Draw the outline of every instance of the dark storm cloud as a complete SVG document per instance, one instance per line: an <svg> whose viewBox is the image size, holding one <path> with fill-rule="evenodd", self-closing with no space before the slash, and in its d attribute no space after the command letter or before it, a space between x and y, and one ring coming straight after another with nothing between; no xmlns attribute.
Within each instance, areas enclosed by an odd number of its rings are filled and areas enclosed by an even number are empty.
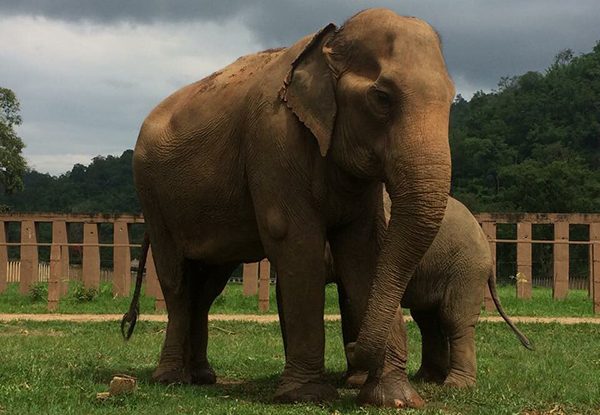
<svg viewBox="0 0 600 415"><path fill-rule="evenodd" d="M580 0L571 3L560 0L507 1L443 0L421 1L395 1L297 0L293 1L267 0L252 2L245 0L196 1L192 0L169 1L153 0L108 0L98 1L66 0L7 0L0 2L0 11L4 14L42 15L48 18L69 21L88 21L100 24L122 22L139 23L185 21L208 21L219 22L236 18L248 27L265 47L286 45L332 21L339 24L359 10L369 7L389 7L401 14L421 17L433 24L443 36L446 56L450 70L458 84L463 84L463 89L493 88L501 76L516 75L528 70L540 70L547 66L558 51L569 47L578 52L588 52L600 35L597 29L600 18L600 7L597 0Z"/></svg>
<svg viewBox="0 0 600 415"><path fill-rule="evenodd" d="M76 21L83 20L108 24L123 21L146 23L156 21L186 21L199 19L212 20L219 20L228 18L234 13L245 9L248 2L231 0L205 1L183 0L174 1L162 0L72 0L18 0L1 0L0 9L4 14L44 16L48 18L69 21Z"/></svg>

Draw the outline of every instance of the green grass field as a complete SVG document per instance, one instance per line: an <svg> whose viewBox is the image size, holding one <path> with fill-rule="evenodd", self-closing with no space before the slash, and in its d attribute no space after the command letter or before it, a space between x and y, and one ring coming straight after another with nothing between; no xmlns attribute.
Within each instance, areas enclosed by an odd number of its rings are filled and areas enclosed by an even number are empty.
<svg viewBox="0 0 600 415"><path fill-rule="evenodd" d="M357 407L354 402L355 391L341 388L339 380L345 368L339 323L327 323L326 366L330 379L340 387L341 399L325 405L277 405L270 402L284 359L278 325L240 322L211 322L209 354L220 380L218 385L200 387L155 385L148 382L157 360L164 334L164 324L140 322L132 339L127 344L121 339L117 323L14 322L0 324L0 414L274 414L392 414L396 411ZM430 414L517 414L565 413L600 414L600 330L594 325L523 324L522 328L535 342L538 351L531 352L522 348L505 325L496 323L480 323L477 329L478 361L478 387L466 390L448 389L437 385L415 384L428 403L426 410L403 412ZM96 399L96 393L106 391L114 374L128 374L139 378L139 388L134 394L101 401ZM420 357L418 332L414 324L409 323L410 375L416 371Z"/></svg>
<svg viewBox="0 0 600 415"><path fill-rule="evenodd" d="M552 289L544 288L534 288L532 293L534 297L530 300L520 300L516 298L514 286L501 286L498 291L506 311L512 316L592 316L592 302L585 290L571 290L565 300L559 301L552 300ZM125 312L129 306L130 298L113 298L111 291L111 285L104 283L100 288L98 295L91 301L80 302L74 297L75 285L71 286L69 294L62 298L59 304L58 313L96 313L100 314L113 313L119 314ZM222 295L217 298L211 310L212 313L239 314L253 314L258 312L258 301L256 296L250 297L243 296L241 284L229 283L225 289ZM18 284L9 284L8 288L5 293L0 294L0 313L47 313L45 296L36 301L32 300L31 296L18 294ZM336 285L328 285L326 289L326 300L325 313L330 314L339 314ZM142 295L141 302L141 312L145 314L155 313L153 306L153 299ZM271 286L270 308L269 313L277 313L274 290Z"/></svg>

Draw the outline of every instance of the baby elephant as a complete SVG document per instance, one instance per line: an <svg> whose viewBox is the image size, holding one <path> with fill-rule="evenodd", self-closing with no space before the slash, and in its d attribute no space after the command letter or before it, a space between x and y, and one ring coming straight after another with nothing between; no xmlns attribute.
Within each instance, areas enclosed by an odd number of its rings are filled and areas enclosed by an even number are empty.
<svg viewBox="0 0 600 415"><path fill-rule="evenodd" d="M489 288L494 302L500 314L526 348L533 349L529 340L516 327L504 311L499 300L493 275L493 263L488 241L477 221L465 206L454 198L449 198L445 215L438 234L417 268L407 288L401 306L409 309L421 332L422 338L422 361L416 377L422 380L460 387L473 386L476 381L475 327L480 313L486 283ZM363 373L353 373L350 368L347 382L351 385L363 384L365 377ZM347 349L352 350L352 345Z"/></svg>

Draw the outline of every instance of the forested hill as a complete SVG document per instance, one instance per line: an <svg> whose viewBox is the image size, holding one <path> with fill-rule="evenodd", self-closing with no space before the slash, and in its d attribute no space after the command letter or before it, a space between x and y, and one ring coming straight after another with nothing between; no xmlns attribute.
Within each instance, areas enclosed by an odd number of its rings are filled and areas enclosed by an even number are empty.
<svg viewBox="0 0 600 415"><path fill-rule="evenodd" d="M590 53L576 57L568 50L558 53L554 62L544 73L532 72L516 77L501 79L497 91L490 93L477 93L468 103L458 96L452 108L450 139L453 163L453 194L475 211L584 212L600 212L600 41Z"/></svg>
<svg viewBox="0 0 600 415"><path fill-rule="evenodd" d="M57 177L33 171L27 172L24 176L24 190L13 195L0 195L0 204L4 205L4 209L16 212L58 212L81 213L137 213L141 211L133 185L132 168L132 150L127 150L120 156L96 156L88 167L77 163L69 172Z"/></svg>
<svg viewBox="0 0 600 415"><path fill-rule="evenodd" d="M571 51L564 51L558 54L554 62L544 73L532 72L501 80L496 91L489 93L478 92L469 102L458 96L452 108L450 134L453 164L452 194L474 211L585 212L600 212L600 42L592 52L575 57ZM132 150L127 150L120 156L96 157L89 166L75 165L72 170L58 177L31 171L24 175L24 191L11 195L0 195L0 205L11 211L83 212L92 213L140 212L133 185L131 168Z"/></svg>

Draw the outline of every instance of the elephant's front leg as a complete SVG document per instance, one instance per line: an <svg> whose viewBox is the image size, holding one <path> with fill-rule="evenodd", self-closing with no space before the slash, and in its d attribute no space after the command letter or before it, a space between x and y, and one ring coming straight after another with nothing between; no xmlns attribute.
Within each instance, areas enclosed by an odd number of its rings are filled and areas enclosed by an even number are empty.
<svg viewBox="0 0 600 415"><path fill-rule="evenodd" d="M358 336L363 317L366 311L370 290L375 271L375 266L377 258L377 251L374 220L370 219L363 221L359 221L352 225L331 233L329 237L335 280L338 290L338 295L341 317L343 341L345 345L355 342ZM360 387L366 380L367 372L355 369L347 356L346 384L351 387Z"/></svg>
<svg viewBox="0 0 600 415"><path fill-rule="evenodd" d="M329 236L335 270L336 278L339 285L340 303L343 336L345 345L352 345L357 339L370 295L370 288L373 281L379 248L377 233L381 231L376 220L376 215L370 217ZM347 355L348 367L345 381L349 386L362 388L359 394L359 402L381 406L395 406L419 407L424 405L424 401L410 384L405 372L407 351L405 329L400 308L390 332L384 366L376 373L369 374L354 368L351 362L351 356Z"/></svg>
<svg viewBox="0 0 600 415"><path fill-rule="evenodd" d="M268 232L263 237L263 242L267 254L276 267L278 278L279 301L283 310L279 317L283 319L282 325L286 348L286 362L279 386L275 394L275 400L281 402L324 401L337 398L336 388L324 382L324 325L323 321L324 305L324 291L326 274L325 261L323 256L324 242L324 235L314 221L304 218L302 229L290 224L284 237L278 239Z"/></svg>
<svg viewBox="0 0 600 415"><path fill-rule="evenodd" d="M387 341L385 357L381 367L369 373L367 380L359 392L358 399L359 403L364 404L379 406L402 408L406 407L417 408L424 406L425 402L411 385L406 374L406 367L408 350L407 345L406 331L401 308L398 307Z"/></svg>
<svg viewBox="0 0 600 415"><path fill-rule="evenodd" d="M422 341L422 356L421 365L415 376L416 379L428 382L443 383L447 376L449 371L449 342L447 334L444 331L440 321L439 310L435 309L431 310L411 310L411 314L420 329Z"/></svg>

